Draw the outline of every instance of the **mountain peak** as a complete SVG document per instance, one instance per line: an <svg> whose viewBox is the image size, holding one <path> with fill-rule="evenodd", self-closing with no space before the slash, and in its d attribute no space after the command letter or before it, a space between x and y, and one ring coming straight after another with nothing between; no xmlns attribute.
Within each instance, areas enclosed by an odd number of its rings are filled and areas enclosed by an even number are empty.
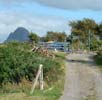
<svg viewBox="0 0 102 100"><path fill-rule="evenodd" d="M15 31L28 31L26 28L22 27L18 27Z"/></svg>
<svg viewBox="0 0 102 100"><path fill-rule="evenodd" d="M15 31L10 34L7 39L6 42L13 41L25 42L29 40L28 35L29 37L29 31L23 27L18 27Z"/></svg>

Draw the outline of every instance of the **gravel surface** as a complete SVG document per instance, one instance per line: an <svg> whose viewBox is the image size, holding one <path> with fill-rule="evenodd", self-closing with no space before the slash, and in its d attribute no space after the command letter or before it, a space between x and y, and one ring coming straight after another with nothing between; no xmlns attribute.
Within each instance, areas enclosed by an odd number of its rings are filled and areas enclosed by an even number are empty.
<svg viewBox="0 0 102 100"><path fill-rule="evenodd" d="M70 54L67 56L66 71L66 75L65 88L63 94L63 96L59 99L62 100L102 100L102 75L98 68L95 64L92 58L93 54Z"/></svg>

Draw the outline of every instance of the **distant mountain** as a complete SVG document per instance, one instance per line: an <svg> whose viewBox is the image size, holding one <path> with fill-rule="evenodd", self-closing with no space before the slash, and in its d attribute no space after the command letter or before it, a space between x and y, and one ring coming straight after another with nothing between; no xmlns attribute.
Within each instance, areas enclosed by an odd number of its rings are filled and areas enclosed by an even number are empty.
<svg viewBox="0 0 102 100"><path fill-rule="evenodd" d="M14 41L25 42L29 40L28 35L29 37L29 31L26 29L22 27L18 27L20 28L17 28L14 32L10 34L5 42Z"/></svg>

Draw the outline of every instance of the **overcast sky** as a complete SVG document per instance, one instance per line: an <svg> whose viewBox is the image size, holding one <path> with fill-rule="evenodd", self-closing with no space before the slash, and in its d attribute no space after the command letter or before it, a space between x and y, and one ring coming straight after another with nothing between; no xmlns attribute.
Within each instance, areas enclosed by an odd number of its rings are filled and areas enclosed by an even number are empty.
<svg viewBox="0 0 102 100"><path fill-rule="evenodd" d="M45 35L47 31L64 31L68 34L70 34L70 26L69 28L68 23L70 20L74 20L86 18L90 18L94 19L98 23L102 21L102 0L0 0L0 42L2 42L7 38L10 33L14 31L17 27L21 27L21 26L26 28L30 31L32 31L36 33L41 36Z"/></svg>

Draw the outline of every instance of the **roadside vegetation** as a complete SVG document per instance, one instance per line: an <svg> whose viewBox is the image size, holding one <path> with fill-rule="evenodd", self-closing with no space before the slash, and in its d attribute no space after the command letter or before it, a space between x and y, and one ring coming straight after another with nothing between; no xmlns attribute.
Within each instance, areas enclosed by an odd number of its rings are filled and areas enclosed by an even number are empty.
<svg viewBox="0 0 102 100"><path fill-rule="evenodd" d="M36 52L31 52L32 46L32 45L28 43L24 43L12 42L11 43L7 43L2 46L0 46L0 100L18 100L20 97L20 100L58 100L62 93L64 85L65 67L65 61L64 63L65 58L65 54L63 53L54 53L55 57L54 59L40 54ZM42 91L39 90L39 87L37 87L33 95L30 95L30 91L33 83L33 81L36 76L36 74L38 70L39 64L43 64L44 68L44 90Z"/></svg>
<svg viewBox="0 0 102 100"><path fill-rule="evenodd" d="M69 36L69 40L71 40L72 46L74 49L79 50L81 49L84 50L86 49L87 50L90 48L91 51L96 51L99 46L100 48L101 43L102 45L101 39L102 41L102 23L97 23L92 19L85 18L81 20L70 21L69 26L70 24L71 30L71 35Z"/></svg>
<svg viewBox="0 0 102 100"><path fill-rule="evenodd" d="M102 48L100 48L97 53L94 57L96 63L102 71Z"/></svg>

